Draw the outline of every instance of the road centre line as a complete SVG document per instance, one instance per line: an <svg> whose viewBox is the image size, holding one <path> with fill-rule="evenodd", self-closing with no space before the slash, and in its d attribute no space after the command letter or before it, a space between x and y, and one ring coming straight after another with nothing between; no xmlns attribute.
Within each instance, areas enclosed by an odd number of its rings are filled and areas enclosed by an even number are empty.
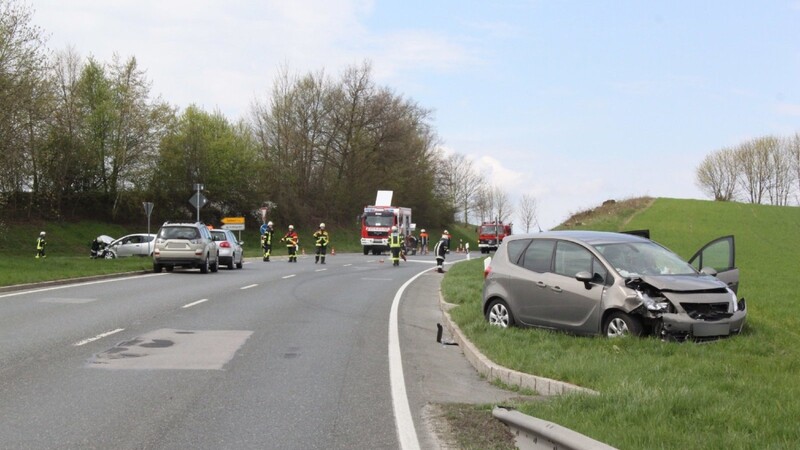
<svg viewBox="0 0 800 450"><path fill-rule="evenodd" d="M187 308L203 303L208 301L208 299L203 299L196 301L182 306L182 308Z"/></svg>
<svg viewBox="0 0 800 450"><path fill-rule="evenodd" d="M103 333L97 335L93 337L85 339L74 344L74 346L82 346L89 343L100 339L120 332L125 330L122 327L117 329L113 330Z"/></svg>
<svg viewBox="0 0 800 450"><path fill-rule="evenodd" d="M258 284L253 284L245 286L244 286L240 288L240 290L244 290L252 288L258 286Z"/></svg>
<svg viewBox="0 0 800 450"><path fill-rule="evenodd" d="M352 266L352 264L345 264L344 267Z"/></svg>
<svg viewBox="0 0 800 450"><path fill-rule="evenodd" d="M315 272L327 271L326 270L328 269L319 269L315 270Z"/></svg>
<svg viewBox="0 0 800 450"><path fill-rule="evenodd" d="M290 274L292 275L283 276L282 279L286 279L291 278L296 276L296 274Z"/></svg>

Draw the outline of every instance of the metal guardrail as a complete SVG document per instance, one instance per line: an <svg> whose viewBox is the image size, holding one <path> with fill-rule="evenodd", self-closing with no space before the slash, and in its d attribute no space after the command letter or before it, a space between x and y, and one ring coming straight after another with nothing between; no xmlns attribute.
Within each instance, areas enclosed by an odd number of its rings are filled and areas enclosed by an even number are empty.
<svg viewBox="0 0 800 450"><path fill-rule="evenodd" d="M492 414L497 419L505 423L510 429L515 437L517 447L522 450L615 450L617 449L557 424L533 417L512 409L501 407L495 407Z"/></svg>

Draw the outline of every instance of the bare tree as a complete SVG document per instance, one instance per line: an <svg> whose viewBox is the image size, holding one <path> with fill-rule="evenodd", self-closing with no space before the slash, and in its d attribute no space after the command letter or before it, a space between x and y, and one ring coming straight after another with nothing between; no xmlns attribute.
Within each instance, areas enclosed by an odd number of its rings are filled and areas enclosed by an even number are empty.
<svg viewBox="0 0 800 450"><path fill-rule="evenodd" d="M729 201L734 200L739 172L738 171L736 154L733 149L725 148L714 152L706 157L696 170L696 184L702 191L717 201Z"/></svg>
<svg viewBox="0 0 800 450"><path fill-rule="evenodd" d="M458 153L453 153L443 158L443 165L440 177L440 183L445 192L446 198L448 198L455 210L462 214L463 222L467 223L471 205L473 198L480 188L483 183L483 177L474 168L473 161Z"/></svg>
<svg viewBox="0 0 800 450"><path fill-rule="evenodd" d="M796 188L796 195L800 193L800 133L795 133L792 137L788 138L786 142L787 150L789 154L792 171L795 182L797 183ZM796 198L796 203L800 203L800 198Z"/></svg>
<svg viewBox="0 0 800 450"><path fill-rule="evenodd" d="M531 195L526 193L521 196L519 203L519 216L522 221L522 225L525 227L526 233L530 232L531 226L538 222L537 217L537 200Z"/></svg>
<svg viewBox="0 0 800 450"><path fill-rule="evenodd" d="M790 196L794 183L794 179L795 175L792 169L792 159L789 139L781 138L767 138L767 149L769 156L771 180L768 186L768 196L771 204L775 205L784 206L788 205Z"/></svg>
<svg viewBox="0 0 800 450"><path fill-rule="evenodd" d="M777 139L772 137L766 137L751 140L742 144L736 149L737 161L742 175L739 179L739 184L743 192L747 196L749 203L762 204L774 177L773 172L774 168L771 164L771 156L772 148L777 145Z"/></svg>

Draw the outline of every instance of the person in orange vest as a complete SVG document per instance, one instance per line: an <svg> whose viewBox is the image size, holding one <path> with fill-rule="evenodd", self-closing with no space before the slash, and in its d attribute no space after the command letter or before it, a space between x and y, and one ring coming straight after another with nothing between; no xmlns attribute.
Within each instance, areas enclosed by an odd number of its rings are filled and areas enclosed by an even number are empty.
<svg viewBox="0 0 800 450"><path fill-rule="evenodd" d="M297 256L296 256L299 240L298 234L294 230L294 226L289 224L288 231L280 241L286 242L286 244L289 257L288 263L297 262Z"/></svg>
<svg viewBox="0 0 800 450"><path fill-rule="evenodd" d="M313 236L315 241L316 250L315 257L315 264L319 262L322 264L326 264L325 260L327 247L330 239L329 234L325 229L325 223L320 223L318 231L315 232Z"/></svg>
<svg viewBox="0 0 800 450"><path fill-rule="evenodd" d="M403 240L398 231L397 225L391 228L392 232L389 238L389 244L392 257L393 266L399 266L400 256L402 249Z"/></svg>
<svg viewBox="0 0 800 450"><path fill-rule="evenodd" d="M41 231L36 241L36 248L37 252L35 258L46 258L45 248L47 243L46 242L46 231Z"/></svg>
<svg viewBox="0 0 800 450"><path fill-rule="evenodd" d="M428 244L429 236L425 229L421 229L420 236L420 250L422 255L426 255L428 252Z"/></svg>

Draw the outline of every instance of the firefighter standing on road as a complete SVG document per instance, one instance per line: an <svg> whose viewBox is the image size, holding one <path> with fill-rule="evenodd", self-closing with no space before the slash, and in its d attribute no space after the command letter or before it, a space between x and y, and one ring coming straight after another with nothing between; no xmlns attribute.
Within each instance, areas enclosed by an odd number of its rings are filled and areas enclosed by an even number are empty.
<svg viewBox="0 0 800 450"><path fill-rule="evenodd" d="M392 226L392 233L389 239L390 249L392 257L393 266L399 266L400 254L403 243L403 239L399 234L397 226Z"/></svg>
<svg viewBox="0 0 800 450"><path fill-rule="evenodd" d="M266 229L264 233L261 237L261 243L263 250L263 262L270 262L270 257L272 246L272 239L274 234L273 223L272 221L268 221Z"/></svg>
<svg viewBox="0 0 800 450"><path fill-rule="evenodd" d="M443 267L446 254L449 247L449 238L447 235L443 235L440 241L435 245L434 252L436 256L437 266L437 272L444 273Z"/></svg>
<svg viewBox="0 0 800 450"><path fill-rule="evenodd" d="M421 254L426 255L428 252L428 244L429 236L425 229L421 229L420 236L420 246Z"/></svg>
<svg viewBox="0 0 800 450"><path fill-rule="evenodd" d="M316 249L315 258L315 264L321 261L321 264L325 264L325 261L327 246L329 242L329 235L325 228L325 224L320 222L319 228L313 235L315 242Z"/></svg>
<svg viewBox="0 0 800 450"><path fill-rule="evenodd" d="M281 240L286 243L289 258L288 262L297 262L297 257L296 255L299 242L298 234L294 230L293 224L288 226L288 231Z"/></svg>
<svg viewBox="0 0 800 450"><path fill-rule="evenodd" d="M37 253L35 258L46 258L45 250L46 244L46 238L45 240L46 233L45 231L41 231L36 241L36 247Z"/></svg>

